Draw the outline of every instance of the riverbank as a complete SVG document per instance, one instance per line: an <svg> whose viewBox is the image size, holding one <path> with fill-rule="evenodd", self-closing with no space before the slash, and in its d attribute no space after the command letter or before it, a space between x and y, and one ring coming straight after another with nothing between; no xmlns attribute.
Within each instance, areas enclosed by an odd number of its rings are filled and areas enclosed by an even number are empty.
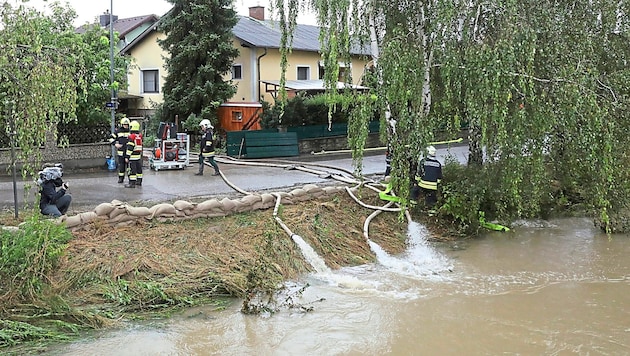
<svg viewBox="0 0 630 356"><path fill-rule="evenodd" d="M36 299L27 303L37 308L25 308L22 300L18 305L3 304L1 320L19 322L48 331L39 334L30 332L21 334L18 330L10 339L0 340L2 346L36 342L42 349L41 342L79 335L84 330L112 327L127 320L143 317L147 312L158 315L177 308L216 302L226 297L243 299L254 293L266 293L277 288L282 281L296 279L314 269L303 257L299 248L273 217L273 208L217 217L168 222L146 221L140 220L129 226L115 228L98 221L75 231L55 269L45 276L46 284ZM280 206L276 215L293 233L302 237L326 262L331 269L375 262L375 257L364 235L364 221L374 210L360 206L344 192L329 196ZM392 255L405 251L407 223L398 212L383 212L372 219L369 225L369 238ZM369 205L382 205L377 196L366 189L362 198ZM437 239L449 239L435 235Z"/></svg>

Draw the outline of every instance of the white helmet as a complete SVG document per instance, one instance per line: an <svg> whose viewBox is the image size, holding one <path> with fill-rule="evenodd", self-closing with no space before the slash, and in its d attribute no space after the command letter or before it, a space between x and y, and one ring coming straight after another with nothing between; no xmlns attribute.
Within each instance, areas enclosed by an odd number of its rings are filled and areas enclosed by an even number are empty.
<svg viewBox="0 0 630 356"><path fill-rule="evenodd" d="M203 119L199 124L199 126L203 129L209 128L212 129L214 128L209 119Z"/></svg>
<svg viewBox="0 0 630 356"><path fill-rule="evenodd" d="M436 149L435 147L431 145L426 148L428 156L433 157L435 157L436 153Z"/></svg>

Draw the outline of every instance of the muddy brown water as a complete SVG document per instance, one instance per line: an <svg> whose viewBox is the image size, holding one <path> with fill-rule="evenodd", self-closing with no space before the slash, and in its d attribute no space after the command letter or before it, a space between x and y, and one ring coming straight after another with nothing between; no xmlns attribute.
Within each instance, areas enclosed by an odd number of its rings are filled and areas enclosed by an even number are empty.
<svg viewBox="0 0 630 356"><path fill-rule="evenodd" d="M388 256L373 245L380 263L312 274L297 282L310 284L299 301L315 309L307 314L286 308L271 316L254 316L241 314L239 302L219 312L206 308L190 309L167 320L128 324L124 329L103 332L73 343L55 347L49 354L58 355L500 355L630 355L630 235L607 236L594 228L590 220L573 218L542 222L524 222L508 233L489 233L481 238L446 246L427 244L423 238L427 231L414 223L409 227L413 244L403 256Z"/></svg>

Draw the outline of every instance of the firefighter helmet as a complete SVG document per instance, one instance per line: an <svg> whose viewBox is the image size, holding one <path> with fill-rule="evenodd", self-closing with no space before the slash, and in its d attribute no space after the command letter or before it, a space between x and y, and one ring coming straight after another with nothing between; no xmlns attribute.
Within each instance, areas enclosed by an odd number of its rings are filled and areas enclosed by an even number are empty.
<svg viewBox="0 0 630 356"><path fill-rule="evenodd" d="M121 126L125 125L129 125L130 124L130 120L126 117L122 117L124 118L121 118L120 123Z"/></svg>
<svg viewBox="0 0 630 356"><path fill-rule="evenodd" d="M214 128L209 119L203 119L199 124L199 126L203 129L209 128L212 129Z"/></svg>
<svg viewBox="0 0 630 356"><path fill-rule="evenodd" d="M436 149L435 147L431 145L432 146L428 146L426 150L427 150L427 152L428 156L433 157L435 157L436 153Z"/></svg>
<svg viewBox="0 0 630 356"><path fill-rule="evenodd" d="M130 122L130 131L140 132L140 123L138 121L134 120Z"/></svg>

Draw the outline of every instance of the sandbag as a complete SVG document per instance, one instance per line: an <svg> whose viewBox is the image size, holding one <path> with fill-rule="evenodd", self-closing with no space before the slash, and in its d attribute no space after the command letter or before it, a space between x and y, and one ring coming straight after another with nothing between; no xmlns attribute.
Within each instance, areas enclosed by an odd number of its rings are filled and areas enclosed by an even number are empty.
<svg viewBox="0 0 630 356"><path fill-rule="evenodd" d="M75 215L73 216L67 217L64 222L65 222L67 228L73 228L81 225L82 223L81 218L79 215Z"/></svg>
<svg viewBox="0 0 630 356"><path fill-rule="evenodd" d="M159 217L169 215L173 216L176 214L176 210L174 206L171 204L166 203L163 203L152 206L149 210L151 211L151 218Z"/></svg>
<svg viewBox="0 0 630 356"><path fill-rule="evenodd" d="M139 207L127 206L126 209L128 214L134 216L139 217L143 217L151 215L152 213L149 208L145 207Z"/></svg>
<svg viewBox="0 0 630 356"><path fill-rule="evenodd" d="M81 218L80 219L82 224L86 224L95 220L98 216L95 211L91 211L87 212L84 212L77 215Z"/></svg>
<svg viewBox="0 0 630 356"><path fill-rule="evenodd" d="M306 194L306 192L304 189L300 188L295 188L297 189L293 189L289 194L293 197L300 197Z"/></svg>
<svg viewBox="0 0 630 356"><path fill-rule="evenodd" d="M94 209L95 213L99 216L108 216L110 213L115 207L113 204L109 203L104 203L100 204Z"/></svg>
<svg viewBox="0 0 630 356"><path fill-rule="evenodd" d="M302 188L305 192L310 193L317 191L321 191L322 188L314 184L307 184Z"/></svg>
<svg viewBox="0 0 630 356"><path fill-rule="evenodd" d="M112 219L122 214L127 214L127 210L125 205L117 205L111 211L108 216L109 216L109 219Z"/></svg>
<svg viewBox="0 0 630 356"><path fill-rule="evenodd" d="M179 211L183 211L190 210L195 208L195 206L193 203L186 201L180 200L173 202L173 207L174 205L175 209Z"/></svg>
<svg viewBox="0 0 630 356"><path fill-rule="evenodd" d="M272 194L268 193L263 193L261 196L263 204L264 205L266 205L270 203L273 205L271 205L272 207L275 203L277 199L277 197Z"/></svg>
<svg viewBox="0 0 630 356"><path fill-rule="evenodd" d="M199 203L195 206L194 211L199 212L207 212L218 209L222 210L222 204L216 198L214 199L206 200L206 201Z"/></svg>
<svg viewBox="0 0 630 356"><path fill-rule="evenodd" d="M257 194L253 194L251 195L247 195L241 198L240 201L245 204L250 205L254 204L254 203L262 201L262 196Z"/></svg>
<svg viewBox="0 0 630 356"><path fill-rule="evenodd" d="M109 223L112 224L117 224L123 222L131 221L135 221L140 218L139 217L131 215L125 214L120 214L114 218L109 220Z"/></svg>
<svg viewBox="0 0 630 356"><path fill-rule="evenodd" d="M221 200L221 203L223 211L229 212L233 212L236 207L236 203L233 201L227 198L225 198Z"/></svg>

